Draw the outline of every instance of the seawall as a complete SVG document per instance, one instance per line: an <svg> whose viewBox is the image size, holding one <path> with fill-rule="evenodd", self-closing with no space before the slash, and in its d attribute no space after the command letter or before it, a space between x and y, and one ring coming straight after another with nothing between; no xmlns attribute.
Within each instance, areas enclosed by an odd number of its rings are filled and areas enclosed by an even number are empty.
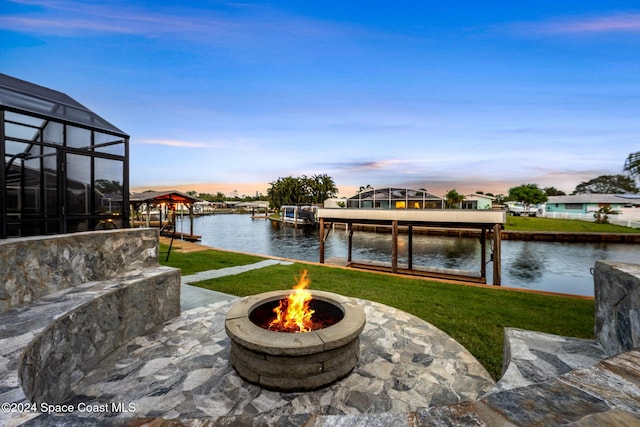
<svg viewBox="0 0 640 427"><path fill-rule="evenodd" d="M537 241L556 242L591 243L613 243L640 244L640 233L611 233L589 232L582 233L551 231L524 231L502 230L501 236L503 240ZM480 231L473 229L459 229L437 228L413 227L413 234L420 234L435 235L457 237L480 237ZM378 225L354 224L352 228L356 231L364 231L384 233L391 233L391 227ZM337 229L345 229L346 225L337 223L332 225ZM400 227L400 232L406 232L406 227Z"/></svg>

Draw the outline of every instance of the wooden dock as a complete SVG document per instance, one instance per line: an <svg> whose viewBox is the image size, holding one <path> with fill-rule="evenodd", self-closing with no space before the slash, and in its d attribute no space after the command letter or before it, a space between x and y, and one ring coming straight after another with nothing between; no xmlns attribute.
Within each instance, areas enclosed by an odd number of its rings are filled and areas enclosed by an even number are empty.
<svg viewBox="0 0 640 427"><path fill-rule="evenodd" d="M160 236L160 242L166 245L173 245L172 250L176 252L188 253L209 250L211 248L195 242L183 241L176 241L172 242L170 237Z"/></svg>
<svg viewBox="0 0 640 427"><path fill-rule="evenodd" d="M183 240L191 242L201 241L201 236L199 235L195 235L186 233L178 232L173 233L171 232L162 232L161 235L162 236L170 238L172 237L176 240Z"/></svg>

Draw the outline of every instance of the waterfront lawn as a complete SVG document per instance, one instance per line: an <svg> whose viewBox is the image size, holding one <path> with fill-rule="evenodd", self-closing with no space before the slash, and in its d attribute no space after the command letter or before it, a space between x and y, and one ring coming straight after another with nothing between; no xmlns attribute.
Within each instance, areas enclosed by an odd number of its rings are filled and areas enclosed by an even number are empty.
<svg viewBox="0 0 640 427"><path fill-rule="evenodd" d="M165 262L168 249L168 245L160 244L160 263L163 265L180 268L182 276L194 274L198 272L235 266L255 263L267 259L260 257L238 253L214 250L207 250L184 253L176 251L174 246L169 256L169 260Z"/></svg>
<svg viewBox="0 0 640 427"><path fill-rule="evenodd" d="M429 322L450 335L469 350L487 369L494 379L501 377L504 327L514 327L568 336L593 339L594 329L594 305L593 300L545 295L444 283L416 278L407 278L361 271L300 263L290 265L279 265L201 282L196 285L209 289L239 296L245 296L278 289L290 289L295 283L303 268L308 270L312 288L375 301L403 310ZM197 255L206 262L199 270L210 269L214 258L226 258L228 253L211 250L184 254L184 260ZM177 258L172 260L174 266L181 267ZM256 261L247 258L245 264ZM237 254L240 260L247 255ZM211 262L204 260L211 256Z"/></svg>
<svg viewBox="0 0 640 427"><path fill-rule="evenodd" d="M613 233L640 233L640 229L636 229L612 224L600 224L593 222L579 220L530 217L513 216L507 215L505 230L520 231L531 231L571 232L578 233L590 232Z"/></svg>

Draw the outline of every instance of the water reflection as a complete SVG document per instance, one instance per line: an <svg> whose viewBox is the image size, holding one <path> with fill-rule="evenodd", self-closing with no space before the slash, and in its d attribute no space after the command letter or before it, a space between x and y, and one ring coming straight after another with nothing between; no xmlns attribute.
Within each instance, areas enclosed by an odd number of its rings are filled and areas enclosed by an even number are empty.
<svg viewBox="0 0 640 427"><path fill-rule="evenodd" d="M529 283L540 280L543 276L547 259L547 255L543 252L535 251L534 247L537 242L523 242L519 249L517 250L517 254L513 259L508 268L508 275L513 279Z"/></svg>
<svg viewBox="0 0 640 427"><path fill-rule="evenodd" d="M466 265L471 264L475 266L479 263L478 255L481 251L481 247L476 239L442 239L439 246L444 260L444 266L447 268L455 268L462 269ZM433 248L436 250L439 248Z"/></svg>
<svg viewBox="0 0 640 427"><path fill-rule="evenodd" d="M593 279L589 272L596 260L609 260L636 264L640 258L640 245L606 244L590 244L502 241L502 286L526 288L581 295L593 296ZM264 220L251 220L248 215L215 215L195 218L194 223L194 233L202 236L202 244L224 249L317 262L319 258L319 230L304 228L283 227ZM414 234L413 243L413 267L431 267L450 268L476 272L480 270L481 254L481 245L478 238L460 238L441 236L427 236ZM352 260L390 262L392 241L389 233L354 232ZM348 258L348 235L345 230L336 229L330 232L325 243L325 258ZM408 254L407 235L401 235L398 242L400 263L406 263ZM487 263L488 280L491 284L492 261ZM487 252L487 261L491 258Z"/></svg>

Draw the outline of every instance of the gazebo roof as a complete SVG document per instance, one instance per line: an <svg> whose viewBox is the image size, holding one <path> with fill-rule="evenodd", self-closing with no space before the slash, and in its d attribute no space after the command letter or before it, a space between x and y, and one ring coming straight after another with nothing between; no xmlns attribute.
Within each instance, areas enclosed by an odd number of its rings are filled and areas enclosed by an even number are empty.
<svg viewBox="0 0 640 427"><path fill-rule="evenodd" d="M134 193L129 196L130 203L151 203L149 202L158 203L175 203L192 204L203 200L175 190L170 191L148 191L140 193Z"/></svg>

